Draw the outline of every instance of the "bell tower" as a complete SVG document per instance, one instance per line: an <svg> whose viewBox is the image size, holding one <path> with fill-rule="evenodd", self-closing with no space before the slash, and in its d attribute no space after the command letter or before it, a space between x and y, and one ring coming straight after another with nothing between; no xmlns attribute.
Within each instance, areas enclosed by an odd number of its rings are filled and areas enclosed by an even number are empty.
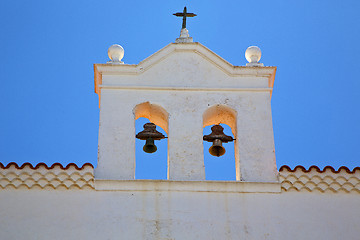
<svg viewBox="0 0 360 240"><path fill-rule="evenodd" d="M135 153L135 137L147 141L144 150L150 154L156 150L156 141L165 138L162 134L156 131L156 126L160 126L166 132L168 139L167 179L178 181L200 181L205 180L204 156L203 141L213 142L210 153L215 156L221 156L225 150L222 144L233 140L235 151L234 158L237 181L258 182L278 182L277 175L271 109L271 96L275 77L276 67L266 67L260 62L261 50L253 45L246 50L245 56L249 63L245 66L235 66L229 63L201 44L193 41L186 28L186 17L193 17L197 15L189 12L185 11L173 14L184 18L180 35L175 42L168 45L136 65L123 63L124 49L119 45L112 45L108 51L110 61L105 64L95 64L95 91L99 96L100 113L98 155L98 165L95 171L95 179L124 180L135 179L136 158ZM135 133L135 120L141 117L147 117L150 121L140 133ZM231 128L234 138L224 135L220 123L226 124ZM211 125L213 132L209 135L203 136L203 128Z"/></svg>

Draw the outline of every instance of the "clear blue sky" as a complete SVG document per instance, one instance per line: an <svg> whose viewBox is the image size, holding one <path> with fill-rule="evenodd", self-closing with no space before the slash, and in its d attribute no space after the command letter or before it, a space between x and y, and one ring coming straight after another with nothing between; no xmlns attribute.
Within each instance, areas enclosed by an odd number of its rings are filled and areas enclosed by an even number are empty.
<svg viewBox="0 0 360 240"><path fill-rule="evenodd" d="M0 161L4 164L13 161L20 163L26 162L67 163L74 162L81 166L85 161L96 165L99 111L98 106L98 96L94 93L93 64L107 62L107 48L116 42L125 48L124 63L136 64L177 38L181 27L181 20L171 14L180 11L185 7L199 16L188 20L188 29L192 37L234 65L246 65L244 53L249 45L258 45L262 50L263 56L261 60L265 66L278 66L272 100L272 106L277 165L304 166L316 165L320 167L330 165L336 168L343 165L351 169L360 165L360 102L359 98L360 80L360 24L360 1L208 1L41 1L0 1L0 69L2 110L0 120ZM137 154L142 161L151 160L141 155L139 150ZM231 145L225 159L231 156ZM159 152L160 159L167 152ZM231 169L224 175L232 175ZM143 148L140 142L138 149Z"/></svg>

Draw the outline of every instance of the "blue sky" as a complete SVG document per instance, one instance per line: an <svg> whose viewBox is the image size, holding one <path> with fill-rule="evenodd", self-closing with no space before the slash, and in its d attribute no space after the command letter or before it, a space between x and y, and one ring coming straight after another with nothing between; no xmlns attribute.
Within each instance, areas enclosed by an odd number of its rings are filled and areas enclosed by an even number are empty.
<svg viewBox="0 0 360 240"><path fill-rule="evenodd" d="M343 165L351 169L359 165L360 109L359 91L360 87L360 70L358 57L360 53L360 1L355 1L180 1L34 1L0 1L1 32L0 37L0 69L2 110L0 120L0 161L4 164L13 161L20 163L26 162L67 163L74 162L81 166L85 161L96 165L99 109L97 96L94 92L93 63L104 63L108 61L107 48L116 42L125 48L124 62L131 64L138 63L177 38L181 27L181 20L171 14L180 11L185 7L199 16L188 20L188 29L192 37L234 65L246 65L244 53L248 46L257 45L262 49L263 56L261 60L265 66L278 66L272 100L272 106L277 165L306 166L316 165L320 167L330 165L336 168ZM221 177L232 179L231 145L223 160L229 163ZM137 155L144 161L149 158L140 154L143 143L139 143ZM159 147L159 156L165 156L164 148ZM212 175L212 171L208 170L208 175Z"/></svg>

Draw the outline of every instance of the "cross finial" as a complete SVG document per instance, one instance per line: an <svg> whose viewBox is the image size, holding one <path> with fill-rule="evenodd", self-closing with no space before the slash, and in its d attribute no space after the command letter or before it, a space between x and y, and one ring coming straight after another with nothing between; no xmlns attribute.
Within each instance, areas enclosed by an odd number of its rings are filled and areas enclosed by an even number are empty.
<svg viewBox="0 0 360 240"><path fill-rule="evenodd" d="M182 29L186 28L186 17L193 17L197 16L197 15L193 13L189 13L188 14L187 9L185 5L183 12L179 12L172 14L178 17L183 17L182 28Z"/></svg>

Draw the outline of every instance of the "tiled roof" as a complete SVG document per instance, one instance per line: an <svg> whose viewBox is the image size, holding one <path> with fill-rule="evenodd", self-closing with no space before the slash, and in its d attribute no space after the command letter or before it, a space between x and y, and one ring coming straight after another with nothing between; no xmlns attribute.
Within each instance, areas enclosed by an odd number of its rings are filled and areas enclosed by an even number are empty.
<svg viewBox="0 0 360 240"><path fill-rule="evenodd" d="M70 163L64 167L61 163L56 163L52 164L49 168L46 163L41 162L34 166L30 163L29 162L23 163L20 167L17 163L13 162L8 163L5 167L0 161L0 168L5 169L12 167L12 166L16 168L17 169L22 169L26 167L28 167L32 169L37 169L41 167L43 167L49 170L50 169L52 169L56 167L59 167L64 170L73 167L78 170L82 170L83 169L87 166L94 168L92 164L90 163L86 163L79 168L75 163Z"/></svg>
<svg viewBox="0 0 360 240"><path fill-rule="evenodd" d="M0 190L3 189L94 189L94 166L88 162L80 167L73 163L64 166L59 163L54 163L49 167L44 163L40 163L34 166L29 163L25 163L20 166L13 161L5 166L0 162ZM286 165L279 168L279 176L282 192L288 192L292 191L299 192L319 192L324 193L328 192L335 193L341 192L346 193L360 193L360 166L350 170L346 167L341 167L337 170L330 166L327 166L321 170L318 166L311 166L308 170L302 166L297 166L293 169Z"/></svg>
<svg viewBox="0 0 360 240"><path fill-rule="evenodd" d="M35 166L29 163L25 163L20 166L13 161L5 166L0 163L0 189L94 189L94 182L93 165L89 163L84 164L80 169L75 163L71 163L64 167L59 163L55 163L49 167L44 163L40 163Z"/></svg>
<svg viewBox="0 0 360 240"><path fill-rule="evenodd" d="M330 192L335 193L339 192L350 193L360 193L360 167L355 167L352 171L345 167L341 167L337 170L330 166L327 166L321 170L318 166L312 166L308 169L306 169L302 166L296 166L293 170L288 166L282 166L279 171L279 173L282 191L313 192Z"/></svg>
<svg viewBox="0 0 360 240"><path fill-rule="evenodd" d="M300 166L296 166L293 170L289 167L290 166L284 165L280 167L279 172L286 170L288 171L295 172L301 169L301 171L306 172L310 172L313 170L314 170L320 173L326 172L328 170L332 171L334 173L340 173L341 171L345 171L348 173L354 173L358 170L360 170L360 167L357 167L352 170L352 171L347 168L348 167L342 166L337 170L336 170L331 166L327 166L322 169L322 170L317 166L310 166L308 170L304 167L299 165Z"/></svg>

